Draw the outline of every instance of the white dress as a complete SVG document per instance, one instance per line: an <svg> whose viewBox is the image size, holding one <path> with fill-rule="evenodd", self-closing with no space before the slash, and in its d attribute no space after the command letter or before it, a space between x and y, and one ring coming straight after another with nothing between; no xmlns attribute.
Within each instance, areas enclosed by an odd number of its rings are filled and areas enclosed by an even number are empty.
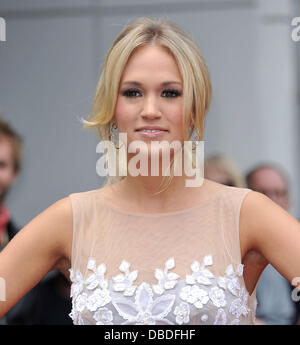
<svg viewBox="0 0 300 345"><path fill-rule="evenodd" d="M256 305L256 289L249 295L244 282L239 239L239 218L242 201L250 189L225 186L208 199L200 204L190 208L173 212L149 214L145 213L135 213L123 210L110 203L101 193L101 189L70 194L73 212L73 229L72 260L70 268L72 308L70 315L74 324L121 325L184 325L233 324L254 324Z"/></svg>

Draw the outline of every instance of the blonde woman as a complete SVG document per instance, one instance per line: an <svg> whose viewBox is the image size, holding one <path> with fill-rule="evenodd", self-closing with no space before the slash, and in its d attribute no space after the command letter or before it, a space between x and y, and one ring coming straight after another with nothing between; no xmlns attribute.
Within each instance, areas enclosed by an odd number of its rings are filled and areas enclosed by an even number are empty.
<svg viewBox="0 0 300 345"><path fill-rule="evenodd" d="M147 157L148 161L147 174L127 174L101 188L72 194L56 202L28 223L0 254L0 275L5 283L6 301L0 303L0 317L4 314L51 269L60 269L72 282L71 296L73 307L70 316L76 324L125 324L177 325L188 324L254 324L256 306L255 289L259 277L268 261L290 281L300 275L300 223L265 196L249 189L227 186L204 179L200 186L187 187L185 169L181 175L163 176L162 171L157 175L151 173L151 153ZM106 55L93 106L84 127L97 129L102 139L115 141L113 134L127 134L127 144L138 141L150 148L153 141L182 142L203 138L203 121L210 102L211 90L209 75L202 55L190 36L173 23L164 19L137 18L119 34ZM127 164L134 157L133 153L125 151ZM123 158L119 172L125 168ZM175 150L171 161L175 164Z"/></svg>

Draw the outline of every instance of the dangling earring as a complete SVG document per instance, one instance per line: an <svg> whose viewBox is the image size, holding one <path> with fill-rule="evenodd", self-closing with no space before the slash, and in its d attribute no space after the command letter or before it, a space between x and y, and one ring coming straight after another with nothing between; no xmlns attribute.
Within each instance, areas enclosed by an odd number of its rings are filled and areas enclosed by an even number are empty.
<svg viewBox="0 0 300 345"><path fill-rule="evenodd" d="M193 135L196 133L197 135L197 132L194 128L193 131L191 125L189 128L189 132L191 136L192 146L192 151L195 151L196 149L196 139L195 137L197 136Z"/></svg>
<svg viewBox="0 0 300 345"><path fill-rule="evenodd" d="M120 148L117 143L117 138L114 132L115 129L116 131L118 127L113 123L111 123L110 128L110 139L114 144L117 150L118 149Z"/></svg>
<svg viewBox="0 0 300 345"><path fill-rule="evenodd" d="M117 153L117 157L119 164L118 168L119 172L119 176L127 176L127 163L126 148L123 142L119 147L119 143L117 143L117 139L118 140L114 132L114 130L116 130L119 128L113 123L111 123L110 128L110 139L114 144L115 148L118 150Z"/></svg>

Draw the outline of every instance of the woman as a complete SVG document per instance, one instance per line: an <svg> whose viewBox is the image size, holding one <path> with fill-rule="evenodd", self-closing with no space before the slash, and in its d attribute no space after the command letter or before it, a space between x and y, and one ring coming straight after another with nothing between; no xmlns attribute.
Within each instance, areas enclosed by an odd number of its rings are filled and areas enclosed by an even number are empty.
<svg viewBox="0 0 300 345"><path fill-rule="evenodd" d="M150 151L153 139L170 143L178 141L182 144L196 133L196 139L202 139L204 116L209 105L211 93L209 76L202 56L192 39L173 23L159 19L138 18L120 33L107 53L90 116L85 128L97 128L103 140L113 140L113 127L127 136L127 143L140 142L140 152L148 163L145 174L134 175L132 171L102 188L80 193L74 193L56 202L26 225L0 255L0 275L6 281L6 302L0 303L0 316L4 314L51 269L58 269L72 280L71 294L73 306L70 316L76 324L253 324L255 315L255 285L268 260L290 281L300 275L300 223L265 196L249 189L227 186L204 179L200 186L186 187L187 172L167 178L167 186L161 187L165 178L161 170L157 175L151 174L152 156L157 156L157 151ZM135 154L125 151L128 167ZM171 156L173 167L179 156L175 149ZM159 150L159 163L164 155Z"/></svg>

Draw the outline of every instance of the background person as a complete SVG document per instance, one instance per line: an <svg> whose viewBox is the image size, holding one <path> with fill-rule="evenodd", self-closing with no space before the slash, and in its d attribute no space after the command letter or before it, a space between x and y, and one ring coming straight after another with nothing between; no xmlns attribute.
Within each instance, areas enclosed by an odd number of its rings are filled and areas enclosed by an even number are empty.
<svg viewBox="0 0 300 345"><path fill-rule="evenodd" d="M204 173L205 177L213 181L224 184L229 186L233 186L242 188L246 187L246 181L244 176L237 164L231 159L227 155L220 153L210 154L205 160L204 165Z"/></svg>
<svg viewBox="0 0 300 345"><path fill-rule="evenodd" d="M3 324L71 324L70 319L67 315L71 308L70 293L70 285L67 279L58 271L50 271L42 281L38 284L15 305L0 321ZM5 203L6 198L10 190L16 182L21 170L23 155L23 140L20 134L18 134L6 120L0 117L0 251L4 249L9 242L18 232L20 228L13 220L9 209Z"/></svg>
<svg viewBox="0 0 300 345"><path fill-rule="evenodd" d="M14 236L18 232L19 228L17 224L13 220L9 209L5 203L6 198L10 190L15 183L21 169L22 155L23 154L22 147L22 137L2 118L0 118L0 252ZM7 317L0 318L0 323L3 324L7 323Z"/></svg>

